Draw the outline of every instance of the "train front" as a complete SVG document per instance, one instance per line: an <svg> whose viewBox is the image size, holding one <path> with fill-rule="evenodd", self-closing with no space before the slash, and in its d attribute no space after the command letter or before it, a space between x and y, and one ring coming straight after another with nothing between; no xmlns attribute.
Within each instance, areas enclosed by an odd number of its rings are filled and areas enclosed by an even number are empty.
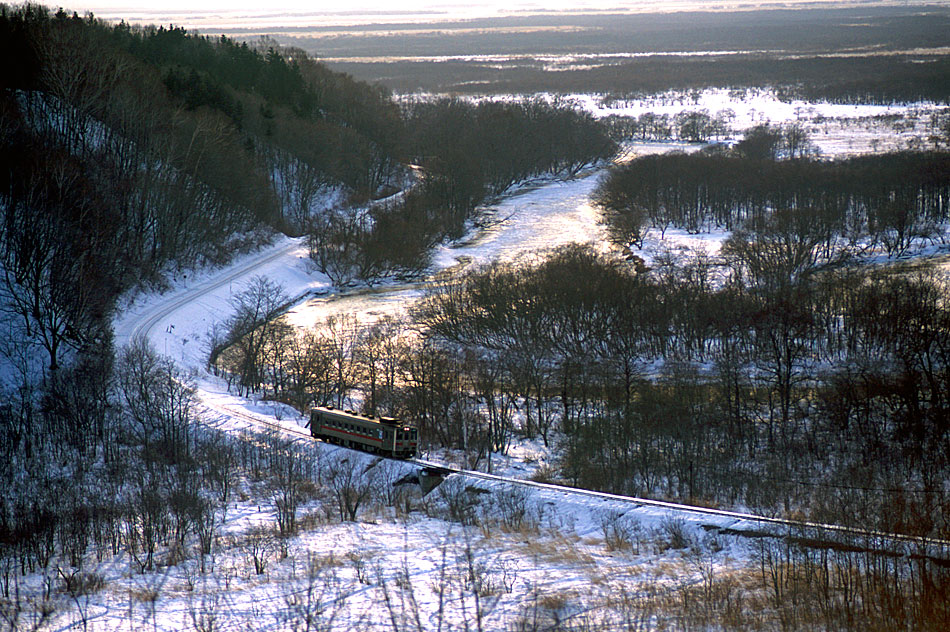
<svg viewBox="0 0 950 632"><path fill-rule="evenodd" d="M418 443L418 433L415 427L406 423L406 422L390 418L381 418L382 423L388 425L392 428L391 433L386 434L392 437L393 442L389 447L393 456L399 458L411 458L417 453Z"/></svg>

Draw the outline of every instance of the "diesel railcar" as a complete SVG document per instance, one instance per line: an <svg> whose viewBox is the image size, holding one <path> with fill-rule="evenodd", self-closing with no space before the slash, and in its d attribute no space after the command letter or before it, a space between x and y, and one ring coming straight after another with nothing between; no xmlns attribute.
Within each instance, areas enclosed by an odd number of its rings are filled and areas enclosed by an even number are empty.
<svg viewBox="0 0 950 632"><path fill-rule="evenodd" d="M311 411L310 427L312 436L328 442L397 458L412 458L416 453L418 440L417 430L412 424L387 417L375 417L357 414L351 411L342 411L327 407L313 407Z"/></svg>

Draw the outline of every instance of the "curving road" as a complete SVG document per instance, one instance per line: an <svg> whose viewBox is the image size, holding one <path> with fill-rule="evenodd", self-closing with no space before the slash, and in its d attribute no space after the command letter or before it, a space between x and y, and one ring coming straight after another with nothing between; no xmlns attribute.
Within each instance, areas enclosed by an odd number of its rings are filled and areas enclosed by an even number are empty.
<svg viewBox="0 0 950 632"><path fill-rule="evenodd" d="M220 292L228 285L228 291L223 297L225 301L229 300L235 282L246 281L272 265L283 261L304 247L301 239L292 240L288 239L241 260L235 264L217 272L213 272L201 281L189 285L149 303L137 309L133 308L116 322L115 329L116 346L121 347L141 339L149 340L153 345L158 341L160 333L174 323L174 314L179 311L193 312L194 304ZM224 318L228 313L219 311L218 315Z"/></svg>

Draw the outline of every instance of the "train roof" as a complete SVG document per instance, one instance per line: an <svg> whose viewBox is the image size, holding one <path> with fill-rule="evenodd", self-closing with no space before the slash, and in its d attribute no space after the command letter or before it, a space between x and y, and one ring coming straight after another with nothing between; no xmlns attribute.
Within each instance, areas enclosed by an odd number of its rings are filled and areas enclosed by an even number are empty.
<svg viewBox="0 0 950 632"><path fill-rule="evenodd" d="M362 414L349 410L337 409L331 406L316 406L312 409L326 413L330 413L337 417L350 419L356 421L370 421L384 424L392 427L401 426L415 426L411 422L403 421L390 417L381 416L377 417Z"/></svg>

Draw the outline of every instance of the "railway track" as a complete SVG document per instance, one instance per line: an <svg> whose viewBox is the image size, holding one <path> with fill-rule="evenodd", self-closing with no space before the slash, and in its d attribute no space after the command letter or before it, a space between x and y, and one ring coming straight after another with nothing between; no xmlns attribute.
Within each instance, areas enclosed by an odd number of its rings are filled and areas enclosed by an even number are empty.
<svg viewBox="0 0 950 632"><path fill-rule="evenodd" d="M897 552L950 564L950 541L946 540L859 528L836 524L797 520L676 503L639 497L619 495L567 486L501 476L454 467L415 457L404 462L449 475L456 475L472 480L542 490L548 494L576 496L631 506L631 510L645 508L668 513L671 518L686 518L692 522L697 522L706 530L749 538L767 537L790 538L800 543L819 548L833 548L874 551L890 554ZM258 415L252 415L229 406L205 403L221 413L236 417L262 428L278 431L307 442L320 442L305 431L291 428ZM334 445L338 449L350 449Z"/></svg>
<svg viewBox="0 0 950 632"><path fill-rule="evenodd" d="M845 538L866 544L876 542L881 544L894 543L914 547L917 553L925 551L941 554L927 556L950 562L950 540L925 537L852 527L836 524L796 520L684 504L645 498L613 494L573 487L505 477L474 471L455 468L419 459L411 461L423 467L437 468L469 478L516 485L560 493L573 494L608 501L628 503L641 507L648 507L712 520L703 526L730 533L752 537L760 537L765 535L786 536L791 533L798 533L800 539L809 534L815 536L815 545L842 546ZM733 522L727 526L722 526L722 520ZM833 540L830 536L840 536L840 540ZM877 546L877 551L884 548Z"/></svg>

